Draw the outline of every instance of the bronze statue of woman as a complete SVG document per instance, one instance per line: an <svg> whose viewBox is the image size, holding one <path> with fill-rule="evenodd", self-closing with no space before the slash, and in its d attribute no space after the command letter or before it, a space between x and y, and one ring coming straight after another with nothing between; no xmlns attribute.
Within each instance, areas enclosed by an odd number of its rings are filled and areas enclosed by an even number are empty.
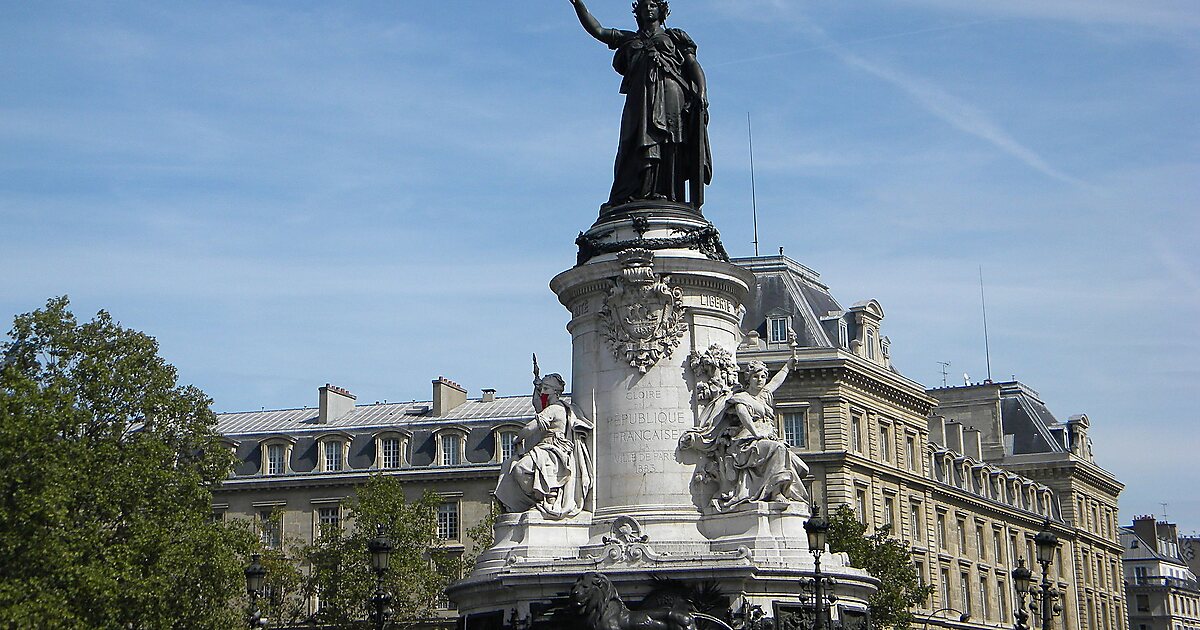
<svg viewBox="0 0 1200 630"><path fill-rule="evenodd" d="M614 181L606 209L637 200L663 200L689 204L698 211L703 202L703 187L711 181L711 159L707 130L707 93L705 76L696 58L696 44L683 30L664 28L669 9L667 0L638 0L632 5L638 26L637 32L602 27L581 0L571 0L580 21L586 32L615 51L613 66L623 77L620 92L626 95L615 167Z"/></svg>

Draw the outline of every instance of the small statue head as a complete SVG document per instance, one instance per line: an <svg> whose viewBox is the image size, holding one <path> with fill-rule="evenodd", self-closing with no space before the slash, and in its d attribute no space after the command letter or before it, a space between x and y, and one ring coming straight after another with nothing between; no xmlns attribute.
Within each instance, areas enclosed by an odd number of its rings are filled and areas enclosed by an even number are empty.
<svg viewBox="0 0 1200 630"><path fill-rule="evenodd" d="M747 389L761 390L766 384L769 378L769 371L766 365L761 361L756 360L748 363L745 368L745 381Z"/></svg>
<svg viewBox="0 0 1200 630"><path fill-rule="evenodd" d="M541 390L543 393L561 395L565 390L565 380L559 373L551 373L542 378L541 383Z"/></svg>
<svg viewBox="0 0 1200 630"><path fill-rule="evenodd" d="M636 0L632 5L634 15L640 28L647 27L646 20L651 19L656 19L661 24L665 24L668 15L670 11L668 0Z"/></svg>

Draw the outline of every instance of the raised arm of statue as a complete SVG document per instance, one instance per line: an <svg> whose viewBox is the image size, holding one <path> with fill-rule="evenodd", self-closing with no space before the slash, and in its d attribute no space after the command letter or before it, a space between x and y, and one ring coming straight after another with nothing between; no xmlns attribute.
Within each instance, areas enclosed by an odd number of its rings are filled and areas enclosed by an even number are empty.
<svg viewBox="0 0 1200 630"><path fill-rule="evenodd" d="M772 394L780 387L785 380L791 369L794 367L795 359L789 359L784 365L771 379L764 388L765 391Z"/></svg>
<svg viewBox="0 0 1200 630"><path fill-rule="evenodd" d="M599 22L589 11L582 0L571 0L580 22L586 32L594 38L602 42L607 43L605 36L607 30Z"/></svg>

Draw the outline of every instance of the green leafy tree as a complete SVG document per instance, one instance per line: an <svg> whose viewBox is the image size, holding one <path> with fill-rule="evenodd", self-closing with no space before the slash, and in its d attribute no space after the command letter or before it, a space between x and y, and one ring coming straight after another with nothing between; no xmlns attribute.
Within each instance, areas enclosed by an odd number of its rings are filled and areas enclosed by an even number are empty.
<svg viewBox="0 0 1200 630"><path fill-rule="evenodd" d="M314 620L346 628L368 617L368 604L375 587L375 578L371 569L367 543L376 536L380 525L394 546L385 580L385 589L392 595L393 627L401 628L429 618L458 566L456 561L449 557L437 533L436 511L443 499L430 491L414 502L407 502L402 484L393 477L375 475L360 489L350 506L351 532L327 528L301 554L309 572L304 594L317 596L321 605Z"/></svg>
<svg viewBox="0 0 1200 630"><path fill-rule="evenodd" d="M160 357L155 339L117 324L106 311L81 325L72 314L66 297L50 299L45 308L16 317L7 341L0 345L0 613L0 626L8 628L229 628L241 623L244 583L241 573L245 554L255 542L247 528L212 522L211 490L226 477L231 463L230 452L219 444L209 398L196 387L178 385L176 370Z"/></svg>
<svg viewBox="0 0 1200 630"><path fill-rule="evenodd" d="M885 526L868 535L866 526L849 506L842 505L829 518L828 544L832 552L847 552L852 566L861 568L881 581L880 589L868 601L873 623L878 626L906 630L914 619L911 609L925 601L932 594L933 588L922 584L911 554L911 546L891 537L890 527Z"/></svg>

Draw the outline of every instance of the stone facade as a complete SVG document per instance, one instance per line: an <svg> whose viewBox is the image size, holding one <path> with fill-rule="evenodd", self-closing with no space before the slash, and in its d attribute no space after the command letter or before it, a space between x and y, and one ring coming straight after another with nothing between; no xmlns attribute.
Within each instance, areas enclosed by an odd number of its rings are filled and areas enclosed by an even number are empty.
<svg viewBox="0 0 1200 630"><path fill-rule="evenodd" d="M910 543L919 570L936 591L918 618L947 607L972 616L966 623L951 615L931 617L929 624L953 627L1012 627L1014 605L1011 571L1022 556L1040 580L1040 570L1033 561L1033 536L1048 522L1063 544L1051 569L1052 581L1065 593L1061 623L1064 630L1126 630L1116 523L1117 497L1123 485L1092 461L1085 415L1060 424L1031 389L1015 382L929 390L902 375L891 365L890 340L883 333L884 308L873 299L842 308L813 270L782 256L734 260L756 273L758 291L743 323L748 334L738 359L758 359L777 365L791 355L787 330L797 338L799 365L776 397L781 433L791 436L813 470L813 495L826 510L849 504L874 528L890 524L897 537Z"/></svg>
<svg viewBox="0 0 1200 630"><path fill-rule="evenodd" d="M1200 586L1190 560L1194 561L1190 546L1195 539L1179 538L1175 524L1157 520L1154 516L1142 516L1134 519L1132 526L1120 527L1120 539L1124 552L1124 581L1128 607L1128 615L1131 630L1197 630L1200 626Z"/></svg>
<svg viewBox="0 0 1200 630"><path fill-rule="evenodd" d="M344 505L373 473L393 476L406 483L410 501L431 490L445 499L439 511L439 532L451 553L471 553L473 544L465 530L490 516L492 496L505 454L511 452L513 435L534 415L530 396L496 397L494 390L485 390L479 398L468 399L464 387L441 377L433 381L432 400L358 405L349 391L329 385L320 388L319 405L299 409L218 414L218 429L238 460L233 474L214 495L214 517L253 519L266 544L309 543L319 531L322 519L338 518L345 528L353 528ZM454 612L444 603L443 618L453 620Z"/></svg>

